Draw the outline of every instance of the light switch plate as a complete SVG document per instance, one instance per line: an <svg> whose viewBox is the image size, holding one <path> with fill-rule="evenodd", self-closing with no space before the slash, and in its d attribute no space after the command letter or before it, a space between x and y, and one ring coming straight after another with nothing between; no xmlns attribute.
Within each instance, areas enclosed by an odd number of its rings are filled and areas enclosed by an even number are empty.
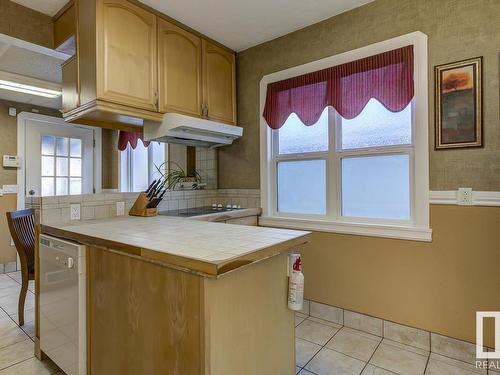
<svg viewBox="0 0 500 375"><path fill-rule="evenodd" d="M457 197L457 201L459 205L473 205L472 190L472 188L459 188L458 191Z"/></svg>
<svg viewBox="0 0 500 375"><path fill-rule="evenodd" d="M81 207L80 204L71 204L70 207L70 220L80 220L80 211Z"/></svg>
<svg viewBox="0 0 500 375"><path fill-rule="evenodd" d="M3 185L2 188L4 194L11 193L17 193L18 191L18 185Z"/></svg>
<svg viewBox="0 0 500 375"><path fill-rule="evenodd" d="M116 214L117 216L121 216L125 215L125 202L121 201L117 202L116 203Z"/></svg>

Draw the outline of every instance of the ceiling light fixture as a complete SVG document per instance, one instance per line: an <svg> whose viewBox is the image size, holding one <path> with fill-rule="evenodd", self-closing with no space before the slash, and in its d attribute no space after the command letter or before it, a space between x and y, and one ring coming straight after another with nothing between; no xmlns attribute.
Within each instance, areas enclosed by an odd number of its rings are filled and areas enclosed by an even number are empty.
<svg viewBox="0 0 500 375"><path fill-rule="evenodd" d="M41 80L16 74L8 72L0 71L0 89L3 89L43 97L53 99L62 95L61 86L55 83Z"/></svg>

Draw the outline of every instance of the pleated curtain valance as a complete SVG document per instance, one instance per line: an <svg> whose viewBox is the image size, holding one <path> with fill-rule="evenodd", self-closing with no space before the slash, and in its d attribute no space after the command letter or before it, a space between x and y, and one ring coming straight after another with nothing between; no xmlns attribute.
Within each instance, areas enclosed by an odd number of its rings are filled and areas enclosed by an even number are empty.
<svg viewBox="0 0 500 375"><path fill-rule="evenodd" d="M130 143L132 149L136 149L138 141L140 138L146 148L147 147L148 147L150 143L149 141L144 141L143 138L143 133L141 132L134 132L120 131L119 133L118 146L118 150L123 151L127 148L127 144Z"/></svg>
<svg viewBox="0 0 500 375"><path fill-rule="evenodd" d="M398 112L404 109L410 102L414 95L413 66L413 46L407 46L401 48L307 74L268 84L266 101L263 116L271 129L279 129L285 122L291 113L295 113L306 126L314 125L319 119L325 107L331 106L344 118L351 119L359 115L370 99L375 98L389 110L393 112Z"/></svg>

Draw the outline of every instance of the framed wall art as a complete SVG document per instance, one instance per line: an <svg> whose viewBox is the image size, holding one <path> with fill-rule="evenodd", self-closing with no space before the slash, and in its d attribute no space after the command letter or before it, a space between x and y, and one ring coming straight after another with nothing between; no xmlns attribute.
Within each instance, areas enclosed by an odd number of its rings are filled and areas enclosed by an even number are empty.
<svg viewBox="0 0 500 375"><path fill-rule="evenodd" d="M482 57L470 59L441 65L435 67L435 122L436 130L435 145L436 149L444 149L468 147L482 147Z"/></svg>

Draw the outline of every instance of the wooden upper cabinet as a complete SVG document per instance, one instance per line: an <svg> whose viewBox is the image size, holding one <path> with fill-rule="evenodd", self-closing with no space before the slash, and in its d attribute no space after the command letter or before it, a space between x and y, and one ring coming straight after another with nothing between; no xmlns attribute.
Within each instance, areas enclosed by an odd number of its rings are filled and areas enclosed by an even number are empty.
<svg viewBox="0 0 500 375"><path fill-rule="evenodd" d="M159 112L176 112L194 116L202 116L202 109L201 50L201 39L193 34L163 19L158 19L158 31L159 91Z"/></svg>
<svg viewBox="0 0 500 375"><path fill-rule="evenodd" d="M204 103L206 106L205 115L207 118L231 124L236 123L235 85L235 57L233 53L203 39L202 45L203 55L203 89Z"/></svg>
<svg viewBox="0 0 500 375"><path fill-rule="evenodd" d="M148 11L125 0L97 0L96 18L97 22L97 98L142 109L157 110L157 41L156 16Z"/></svg>

